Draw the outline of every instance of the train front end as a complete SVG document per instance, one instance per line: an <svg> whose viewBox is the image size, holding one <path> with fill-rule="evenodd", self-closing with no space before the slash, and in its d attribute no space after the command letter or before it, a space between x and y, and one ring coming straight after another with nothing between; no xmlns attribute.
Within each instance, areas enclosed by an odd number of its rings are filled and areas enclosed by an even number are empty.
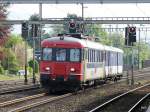
<svg viewBox="0 0 150 112"><path fill-rule="evenodd" d="M79 88L82 82L83 78L83 66L81 62L82 62L82 48L81 44L76 41L73 40L77 40L76 39L69 37L67 37L62 39L58 37L55 37L44 40L42 43L42 58L40 64L40 80L43 87L50 90L56 90L54 91L61 90L71 90L75 88Z"/></svg>

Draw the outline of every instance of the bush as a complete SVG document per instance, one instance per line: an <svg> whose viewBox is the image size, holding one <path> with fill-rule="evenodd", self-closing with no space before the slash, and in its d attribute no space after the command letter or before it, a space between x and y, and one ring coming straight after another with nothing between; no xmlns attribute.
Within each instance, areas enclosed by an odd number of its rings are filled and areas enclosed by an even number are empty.
<svg viewBox="0 0 150 112"><path fill-rule="evenodd" d="M10 70L9 68L9 73L12 74L17 74L18 70L18 69L11 68Z"/></svg>
<svg viewBox="0 0 150 112"><path fill-rule="evenodd" d="M35 73L38 73L39 71L39 65L37 61L36 60L34 61L35 65ZM33 60L31 60L28 62L29 66L29 67L33 68Z"/></svg>
<svg viewBox="0 0 150 112"><path fill-rule="evenodd" d="M1 65L0 68L0 74L4 74L4 69Z"/></svg>
<svg viewBox="0 0 150 112"><path fill-rule="evenodd" d="M33 70L29 65L28 68L27 68L29 72L30 76L33 72Z"/></svg>

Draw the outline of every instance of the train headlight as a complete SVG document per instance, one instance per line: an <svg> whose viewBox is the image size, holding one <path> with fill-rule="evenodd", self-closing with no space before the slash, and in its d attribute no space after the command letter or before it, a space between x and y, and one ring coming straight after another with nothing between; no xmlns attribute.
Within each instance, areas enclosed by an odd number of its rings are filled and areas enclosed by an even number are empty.
<svg viewBox="0 0 150 112"><path fill-rule="evenodd" d="M50 67L46 67L45 70L50 71Z"/></svg>
<svg viewBox="0 0 150 112"><path fill-rule="evenodd" d="M70 70L71 72L75 72L75 68L71 68Z"/></svg>

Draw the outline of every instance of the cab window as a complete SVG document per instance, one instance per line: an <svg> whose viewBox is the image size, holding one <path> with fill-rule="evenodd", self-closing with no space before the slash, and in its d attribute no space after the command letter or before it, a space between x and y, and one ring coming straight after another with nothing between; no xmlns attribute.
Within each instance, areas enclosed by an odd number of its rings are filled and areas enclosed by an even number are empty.
<svg viewBox="0 0 150 112"><path fill-rule="evenodd" d="M56 61L66 61L66 49L61 48L57 48L56 51Z"/></svg>
<svg viewBox="0 0 150 112"><path fill-rule="evenodd" d="M81 61L80 60L80 50L78 49L70 49L70 61L77 62Z"/></svg>
<svg viewBox="0 0 150 112"><path fill-rule="evenodd" d="M51 62L52 58L52 48L43 48L43 60L50 60Z"/></svg>

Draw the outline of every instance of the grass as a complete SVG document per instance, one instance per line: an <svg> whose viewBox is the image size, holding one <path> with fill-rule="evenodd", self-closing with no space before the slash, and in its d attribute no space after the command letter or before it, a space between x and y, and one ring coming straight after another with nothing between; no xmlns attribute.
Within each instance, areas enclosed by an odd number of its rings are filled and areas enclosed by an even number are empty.
<svg viewBox="0 0 150 112"><path fill-rule="evenodd" d="M14 75L4 75L0 74L0 81L7 80L13 80L24 79L24 76ZM32 76L33 75L29 75L28 78L31 78ZM36 74L36 77L38 77L38 74Z"/></svg>
<svg viewBox="0 0 150 112"><path fill-rule="evenodd" d="M25 76L12 75L0 75L0 81L5 80L10 80L23 79L24 77Z"/></svg>

